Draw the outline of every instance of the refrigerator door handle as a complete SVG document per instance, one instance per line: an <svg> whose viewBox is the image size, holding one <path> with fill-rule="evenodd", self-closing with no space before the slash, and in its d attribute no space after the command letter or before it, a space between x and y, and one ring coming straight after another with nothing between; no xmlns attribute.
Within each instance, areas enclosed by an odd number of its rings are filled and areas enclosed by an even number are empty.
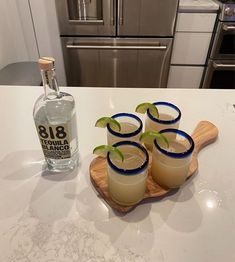
<svg viewBox="0 0 235 262"><path fill-rule="evenodd" d="M122 46L104 45L76 45L69 43L67 43L66 46L67 49L98 49L115 50L165 50L168 48L166 45L160 46L162 45L154 46L140 46L130 45Z"/></svg>
<svg viewBox="0 0 235 262"><path fill-rule="evenodd" d="M110 25L113 26L114 26L114 0L110 0Z"/></svg>
<svg viewBox="0 0 235 262"><path fill-rule="evenodd" d="M123 25L124 21L123 11L124 5L123 1L125 0L119 0L118 3L118 17L119 25Z"/></svg>

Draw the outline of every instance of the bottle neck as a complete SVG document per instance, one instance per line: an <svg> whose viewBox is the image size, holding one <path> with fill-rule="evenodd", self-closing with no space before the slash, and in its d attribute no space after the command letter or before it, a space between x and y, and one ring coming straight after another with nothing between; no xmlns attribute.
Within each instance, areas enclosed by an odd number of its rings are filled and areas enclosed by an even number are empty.
<svg viewBox="0 0 235 262"><path fill-rule="evenodd" d="M45 98L48 98L49 95L53 93L54 96L56 94L57 97L60 97L60 93L56 78L55 69L51 69L53 70L41 70L41 74L43 83L44 89Z"/></svg>

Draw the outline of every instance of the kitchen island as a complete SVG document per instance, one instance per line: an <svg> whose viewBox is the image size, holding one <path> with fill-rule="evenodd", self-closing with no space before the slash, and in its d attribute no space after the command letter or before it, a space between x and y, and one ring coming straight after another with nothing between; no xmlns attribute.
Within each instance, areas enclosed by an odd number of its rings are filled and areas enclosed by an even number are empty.
<svg viewBox="0 0 235 262"><path fill-rule="evenodd" d="M206 262L235 261L235 138L235 93L231 90L158 89L80 88L60 88L74 95L76 102L80 158L80 168L69 174L51 174L44 170L43 156L34 125L32 114L33 106L36 99L42 92L42 87L22 87L0 86L0 106L1 132L0 161L0 234L0 261L35 262L39 261L74 262L102 261L169 262ZM199 121L208 120L219 128L219 136L216 142L203 149L199 155L199 171L179 189L164 197L143 203L127 214L120 214L111 209L92 186L89 176L89 165L93 158L92 151L94 147L106 143L106 129L94 128L94 123L99 117L112 115L118 112L133 112L137 104L148 101L169 101L177 105L182 111L180 128L191 134Z"/></svg>

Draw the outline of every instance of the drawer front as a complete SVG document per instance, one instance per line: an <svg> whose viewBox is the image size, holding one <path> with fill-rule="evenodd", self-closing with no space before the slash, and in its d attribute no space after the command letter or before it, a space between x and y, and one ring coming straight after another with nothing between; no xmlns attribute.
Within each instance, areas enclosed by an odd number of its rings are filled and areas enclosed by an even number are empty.
<svg viewBox="0 0 235 262"><path fill-rule="evenodd" d="M200 86L201 81L203 73L204 67L200 66L171 66L170 69L168 81L168 88L199 88Z"/></svg>
<svg viewBox="0 0 235 262"><path fill-rule="evenodd" d="M168 38L96 38L62 37L62 43L68 86L107 87L152 87L150 88L166 87L167 83L170 61L170 56L172 44L172 39Z"/></svg>
<svg viewBox="0 0 235 262"><path fill-rule="evenodd" d="M214 27L217 14L199 13L179 13L176 27L176 32L213 32Z"/></svg>
<svg viewBox="0 0 235 262"><path fill-rule="evenodd" d="M185 33L179 32L175 34L175 39L173 49L171 64L176 64L197 65L204 65L206 61L208 51L212 34L213 33Z"/></svg>

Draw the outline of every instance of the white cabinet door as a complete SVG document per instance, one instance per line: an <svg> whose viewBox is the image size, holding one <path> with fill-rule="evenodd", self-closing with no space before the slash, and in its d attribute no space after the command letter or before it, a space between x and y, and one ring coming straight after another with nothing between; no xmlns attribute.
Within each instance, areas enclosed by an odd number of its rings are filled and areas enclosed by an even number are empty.
<svg viewBox="0 0 235 262"><path fill-rule="evenodd" d="M209 14L207 13L179 13L177 19L176 32L213 32L215 22L217 15L216 13Z"/></svg>
<svg viewBox="0 0 235 262"><path fill-rule="evenodd" d="M208 51L212 34L213 33L195 33L191 32L185 33L181 32L177 32L175 35L171 64L177 64L198 65L204 65L206 61Z"/></svg>
<svg viewBox="0 0 235 262"><path fill-rule="evenodd" d="M168 81L168 88L199 88L200 86L201 81L204 68L203 66L171 66L170 69Z"/></svg>

